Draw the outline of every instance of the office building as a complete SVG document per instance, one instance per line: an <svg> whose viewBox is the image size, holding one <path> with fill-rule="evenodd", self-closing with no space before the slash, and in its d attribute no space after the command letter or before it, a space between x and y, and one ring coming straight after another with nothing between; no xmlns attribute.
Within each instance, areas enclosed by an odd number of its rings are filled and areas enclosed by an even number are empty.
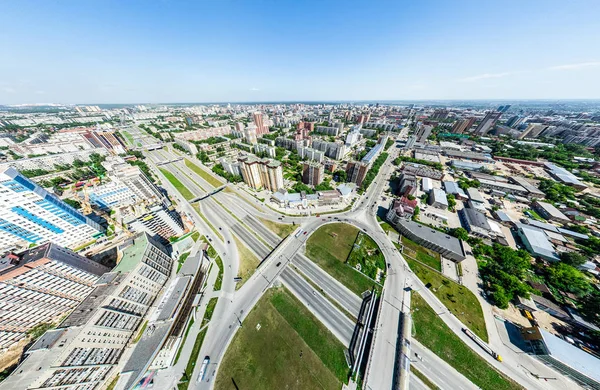
<svg viewBox="0 0 600 390"><path fill-rule="evenodd" d="M119 248L119 264L110 272L106 273L97 280L93 290L57 328L47 332L27 351L24 359L17 369L2 384L2 388L18 390L25 389L90 389L105 388L118 374L117 368L129 343L143 323L147 312L163 289L170 276L172 268L172 260L163 246L144 233L128 241Z"/></svg>
<svg viewBox="0 0 600 390"><path fill-rule="evenodd" d="M475 117L459 120L456 122L454 124L451 131L452 133L459 134L468 133L472 126L475 122Z"/></svg>
<svg viewBox="0 0 600 390"><path fill-rule="evenodd" d="M428 204L434 207L442 209L447 209L448 207L448 201L446 195L446 194L442 189L436 188L434 188L430 191L429 195Z"/></svg>
<svg viewBox="0 0 600 390"><path fill-rule="evenodd" d="M346 168L347 177L347 181L354 183L359 187L361 186L368 170L368 164L354 161L349 161Z"/></svg>
<svg viewBox="0 0 600 390"><path fill-rule="evenodd" d="M455 262L459 262L465 259L465 253L461 241L456 238L443 233L426 226L413 221L403 219L399 219L395 225L401 234L413 241L426 248L441 254L442 256Z"/></svg>
<svg viewBox="0 0 600 390"><path fill-rule="evenodd" d="M317 186L319 184L323 181L324 173L324 168L323 164L311 162L313 163L303 162L302 183L313 186Z"/></svg>
<svg viewBox="0 0 600 390"><path fill-rule="evenodd" d="M137 233L146 232L152 236L159 235L162 239L167 240L171 237L183 235L184 229L182 221L177 211L171 208L167 208L162 205L154 205L147 212L136 218L126 221L129 230Z"/></svg>
<svg viewBox="0 0 600 390"><path fill-rule="evenodd" d="M415 175L410 173L402 173L400 182L398 188L398 195L406 195L404 196L414 195L417 189L417 179Z"/></svg>
<svg viewBox="0 0 600 390"><path fill-rule="evenodd" d="M430 178L424 177L426 178L423 178L421 183L422 189L422 191L427 193L433 189L433 182L431 178Z"/></svg>
<svg viewBox="0 0 600 390"><path fill-rule="evenodd" d="M15 169L10 167L0 171L0 252L26 248L32 245L39 244L50 241L64 247L72 249L89 242L102 234L103 229L99 225L25 177Z"/></svg>
<svg viewBox="0 0 600 390"><path fill-rule="evenodd" d="M78 305L93 289L94 284L102 274L109 271L109 268L52 243L47 243L16 255L12 254L6 258L7 262L0 265L0 299L3 314L0 318L0 349L7 348L25 337L29 330L41 323L50 323L55 321Z"/></svg>
<svg viewBox="0 0 600 390"><path fill-rule="evenodd" d="M492 111L487 113L478 126L475 131L476 134L483 135L487 134L496 124L496 122L501 118L502 112Z"/></svg>

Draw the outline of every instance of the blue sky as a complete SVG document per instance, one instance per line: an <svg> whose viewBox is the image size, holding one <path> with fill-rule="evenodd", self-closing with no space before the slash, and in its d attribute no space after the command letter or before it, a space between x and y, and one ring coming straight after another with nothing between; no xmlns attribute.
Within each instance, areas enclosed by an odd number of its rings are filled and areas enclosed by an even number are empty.
<svg viewBox="0 0 600 390"><path fill-rule="evenodd" d="M55 102L60 103L206 102L237 101L449 99L600 99L600 0L413 1L244 1L221 0L199 1L71 1L3 1L0 7L0 104Z"/></svg>

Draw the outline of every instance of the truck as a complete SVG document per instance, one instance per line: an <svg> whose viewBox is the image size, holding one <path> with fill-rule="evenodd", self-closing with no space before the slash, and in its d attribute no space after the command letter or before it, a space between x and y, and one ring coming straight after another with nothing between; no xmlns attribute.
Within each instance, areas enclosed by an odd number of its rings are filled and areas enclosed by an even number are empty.
<svg viewBox="0 0 600 390"><path fill-rule="evenodd" d="M502 356L497 353L490 348L488 344L487 344L471 331L467 328L462 328L462 331L470 338L479 346L485 351L489 354L495 359L500 362L502 362Z"/></svg>
<svg viewBox="0 0 600 390"><path fill-rule="evenodd" d="M208 366L210 362L210 357L206 355L202 363L199 374L198 375L198 382L202 382L203 378L204 379Z"/></svg>

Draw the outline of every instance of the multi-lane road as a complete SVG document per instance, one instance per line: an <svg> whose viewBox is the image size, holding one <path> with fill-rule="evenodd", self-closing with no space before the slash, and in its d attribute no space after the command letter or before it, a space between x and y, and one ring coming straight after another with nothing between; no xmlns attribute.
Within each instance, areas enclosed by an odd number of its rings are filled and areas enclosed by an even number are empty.
<svg viewBox="0 0 600 390"><path fill-rule="evenodd" d="M334 222L335 218L299 217L283 217L287 221L294 221L308 234L297 237L290 236L283 241L268 229L256 216L277 221L283 216L263 206L248 207L247 202L253 202L245 193L235 194L220 192L199 202L200 211L213 227L218 228L223 239L219 239L196 211L159 172L166 189L178 199L179 205L211 239L211 243L223 260L225 271L221 296L227 298L219 301L199 356L210 355L213 363L206 376L207 382L197 383L195 371L190 388L211 389L220 362L240 323L265 291L276 280L281 280L347 346L353 327L352 321L305 280L310 279L329 297L356 316L360 307L361 300L302 254L302 248L309 235L325 223ZM387 179L393 170L392 161L397 150L392 149L392 154L367 192L356 201L352 210L335 215L339 220L343 220L367 231L380 247L389 265L371 356L378 361L367 366L366 389L392 389L399 316L402 305L405 283L412 284L432 307L441 314L440 318L471 348L499 370L527 388L540 389L567 387L574 387L573 383L561 377L552 383L542 383L523 368L524 364L542 374L557 377L556 373L528 356L516 356L507 351L504 365L499 363L484 352L461 332L462 325L410 271L406 263L376 221L375 214L380 197L387 185ZM439 359L432 358L416 361L414 366L432 377L433 382L443 381L440 388L473 388L471 383ZM261 259L266 259L251 278L236 292L233 279L238 269L238 256L233 234ZM187 168L183 160L160 166L176 176L194 196L202 196L214 188L199 175ZM157 163L181 157L167 149L145 152L155 169ZM418 346L420 356L429 356L427 351ZM416 380L413 387L417 388L423 384ZM235 186L229 186L234 192L238 191Z"/></svg>

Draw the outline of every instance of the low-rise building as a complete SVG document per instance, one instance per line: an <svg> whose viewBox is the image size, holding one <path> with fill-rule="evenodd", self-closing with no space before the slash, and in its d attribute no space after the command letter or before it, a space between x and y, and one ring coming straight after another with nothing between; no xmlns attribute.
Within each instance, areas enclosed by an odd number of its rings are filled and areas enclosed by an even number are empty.
<svg viewBox="0 0 600 390"><path fill-rule="evenodd" d="M430 249L455 262L459 262L465 259L465 253L461 241L454 237L413 221L403 219L399 219L395 225L400 232L408 238L426 248Z"/></svg>
<svg viewBox="0 0 600 390"><path fill-rule="evenodd" d="M538 257L553 262L560 261L559 257L544 231L535 227L520 223L516 223L517 229L517 233L526 248L534 257Z"/></svg>
<svg viewBox="0 0 600 390"><path fill-rule="evenodd" d="M459 217L462 224L465 229L471 234L478 237L485 238L490 238L495 236L485 214L473 208L464 208L458 211Z"/></svg>
<svg viewBox="0 0 600 390"><path fill-rule="evenodd" d="M569 223L570 219L554 206L549 203L538 201L532 203L532 208L538 213L545 219L556 222L563 223Z"/></svg>
<svg viewBox="0 0 600 390"><path fill-rule="evenodd" d="M600 388L600 372L597 367L600 367L600 360L596 357L550 333L538 327L524 328L521 331L523 338L530 343L534 355L544 363L560 373L568 377L582 387L592 389L596 389Z"/></svg>
<svg viewBox="0 0 600 390"><path fill-rule="evenodd" d="M448 201L446 195L444 191L438 188L433 188L429 194L429 198L428 202L431 206L442 209L447 209L448 207Z"/></svg>

